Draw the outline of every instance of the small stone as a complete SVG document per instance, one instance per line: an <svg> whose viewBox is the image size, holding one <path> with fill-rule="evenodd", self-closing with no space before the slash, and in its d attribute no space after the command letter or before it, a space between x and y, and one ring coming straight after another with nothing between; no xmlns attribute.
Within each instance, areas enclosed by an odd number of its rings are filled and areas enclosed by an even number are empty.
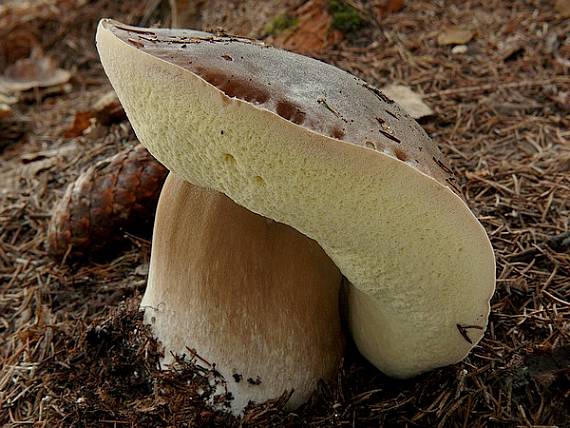
<svg viewBox="0 0 570 428"><path fill-rule="evenodd" d="M451 51L452 54L464 54L467 52L468 48L466 45L457 45L453 47Z"/></svg>

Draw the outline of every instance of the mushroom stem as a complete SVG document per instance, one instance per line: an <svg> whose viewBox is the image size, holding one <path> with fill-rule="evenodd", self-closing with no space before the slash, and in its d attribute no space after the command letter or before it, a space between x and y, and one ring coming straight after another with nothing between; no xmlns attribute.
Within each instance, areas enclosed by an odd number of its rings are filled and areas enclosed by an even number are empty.
<svg viewBox="0 0 570 428"><path fill-rule="evenodd" d="M185 354L191 348L202 358L212 364L225 379L228 392L233 396L232 411L239 414L250 401L259 402L278 397L286 390L294 392L288 404L292 408L302 404L316 388L319 379L332 380L343 351L344 342L340 322L338 301L341 275L338 269L316 242L292 228L256 214L236 204L223 194L194 186L170 174L165 183L159 201L155 223L148 286L141 305L145 311L145 319L165 348L164 364L172 361L172 354Z"/></svg>

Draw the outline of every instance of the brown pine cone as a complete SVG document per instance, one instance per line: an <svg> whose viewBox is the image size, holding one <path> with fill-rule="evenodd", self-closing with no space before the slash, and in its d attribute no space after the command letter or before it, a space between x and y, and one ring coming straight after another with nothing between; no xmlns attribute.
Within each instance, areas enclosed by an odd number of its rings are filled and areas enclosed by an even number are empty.
<svg viewBox="0 0 570 428"><path fill-rule="evenodd" d="M111 246L123 240L122 230L137 234L150 235L159 195L168 170L152 157L143 146L137 145L100 162L79 176L75 182L70 184L60 202L56 205L48 230L48 251L51 256L58 258L74 259L102 256Z"/></svg>

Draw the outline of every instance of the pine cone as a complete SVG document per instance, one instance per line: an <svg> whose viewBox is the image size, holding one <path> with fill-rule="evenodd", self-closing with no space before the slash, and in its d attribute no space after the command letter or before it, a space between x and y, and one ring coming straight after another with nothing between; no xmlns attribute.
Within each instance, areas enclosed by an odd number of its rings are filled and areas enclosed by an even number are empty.
<svg viewBox="0 0 570 428"><path fill-rule="evenodd" d="M123 240L122 230L137 234L150 235L159 194L168 171L149 154L143 146L137 145L100 162L79 176L75 182L70 184L61 200L55 208L48 230L48 253L55 258L78 259L86 257L101 257L113 245Z"/></svg>

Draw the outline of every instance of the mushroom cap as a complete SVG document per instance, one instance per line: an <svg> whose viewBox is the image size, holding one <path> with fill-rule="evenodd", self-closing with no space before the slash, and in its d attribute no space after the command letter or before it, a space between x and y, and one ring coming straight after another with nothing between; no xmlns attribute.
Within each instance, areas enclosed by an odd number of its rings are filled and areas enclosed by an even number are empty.
<svg viewBox="0 0 570 428"><path fill-rule="evenodd" d="M189 182L222 192L247 209L291 226L318 242L349 281L348 314L352 336L363 355L387 375L406 377L462 360L483 335L495 282L495 258L488 237L455 188L452 173L443 163L440 152L419 125L383 94L360 79L333 66L247 39L185 30L147 29L131 27L109 20L100 21L96 43L105 70L120 99L141 143L172 171Z"/></svg>

